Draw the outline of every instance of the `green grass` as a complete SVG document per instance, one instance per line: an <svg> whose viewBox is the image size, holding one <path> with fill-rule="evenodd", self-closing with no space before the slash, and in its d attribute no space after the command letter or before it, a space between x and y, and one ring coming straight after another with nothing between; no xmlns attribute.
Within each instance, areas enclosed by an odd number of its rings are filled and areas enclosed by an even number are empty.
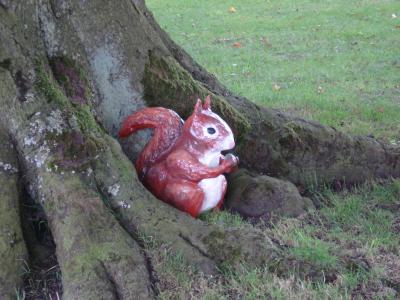
<svg viewBox="0 0 400 300"><path fill-rule="evenodd" d="M148 0L148 4L163 28L201 64L214 74L233 91L259 103L327 124L353 134L371 134L394 143L400 141L400 35L400 3L396 0L378 1L368 0L360 1L330 0L318 1L264 0L242 1L236 0L226 1ZM234 13L228 13L230 5L238 10ZM235 42L241 43L241 48L232 47ZM399 18L392 18L394 12ZM276 84L280 89L273 89Z"/></svg>
<svg viewBox="0 0 400 300"><path fill-rule="evenodd" d="M308 232L303 232L300 230L296 230L294 233L294 237L295 243L289 251L295 257L304 261L308 261L322 267L332 267L336 266L337 262L337 257L329 251L329 246L322 241L311 236L306 233Z"/></svg>
<svg viewBox="0 0 400 300"><path fill-rule="evenodd" d="M228 227L241 227L244 223L244 222L241 216L237 214L230 213L226 211L211 211L209 212L203 213L200 217L201 220L210 223Z"/></svg>
<svg viewBox="0 0 400 300"><path fill-rule="evenodd" d="M344 296L361 285L368 287L371 283L381 283L382 278L388 278L387 273L393 270L391 256L400 262L400 230L394 227L395 223L400 221L400 213L397 208L400 203L400 179L384 185L367 184L351 191L346 191L336 194L329 190L324 191L317 196L324 199L324 203L330 203L319 210L312 212L303 219L283 219L279 221L271 228L266 230L267 234L289 246L289 252L296 258L324 268L339 268L341 281L328 285L324 284L310 288L314 291L324 287L336 288L338 295ZM343 270L343 263L350 257L358 257L358 267L348 267ZM400 263L395 270L400 273Z"/></svg>
<svg viewBox="0 0 400 300"><path fill-rule="evenodd" d="M281 0L226 1L148 0L147 3L161 25L188 53L234 92L260 104L275 108L329 125L351 134L371 134L386 142L400 145L400 2L396 0L333 1ZM323 269L337 268L340 272L337 279L332 283L313 282L300 278L295 271L286 278L278 277L265 269L224 270L222 275L213 279L205 278L182 265L178 257L161 256L159 263L166 277L162 278L161 299L193 298L198 299L336 299L396 299L386 282L400 272L400 264L394 263L400 260L400 179L382 185L370 184L336 194L329 190L315 191L314 200L323 203L322 208L300 219L282 219L272 226L258 225L267 234L287 247L287 254L301 261L308 262ZM202 221L229 227L250 226L243 219L227 212L212 213L201 216ZM346 260L355 257L355 266L346 266ZM235 13L227 12L230 6L237 8ZM234 47L234 43L240 43L240 47Z"/></svg>
<svg viewBox="0 0 400 300"><path fill-rule="evenodd" d="M357 241L361 243L364 248L373 252L377 249L393 250L400 249L400 240L399 235L391 231L392 225L394 221L394 214L390 211L378 208L376 203L368 195L359 195L350 195L344 199L337 195L332 196L331 200L334 206L322 209L321 214L325 215L327 219L331 220L331 232L337 236L342 233L348 240L352 240L353 236L357 236ZM387 201L384 197L381 202Z"/></svg>

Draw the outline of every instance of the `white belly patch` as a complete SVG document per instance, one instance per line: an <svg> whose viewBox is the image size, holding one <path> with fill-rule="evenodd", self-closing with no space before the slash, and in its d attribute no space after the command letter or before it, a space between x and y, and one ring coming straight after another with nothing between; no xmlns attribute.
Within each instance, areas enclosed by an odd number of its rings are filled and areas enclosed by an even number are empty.
<svg viewBox="0 0 400 300"><path fill-rule="evenodd" d="M200 212L202 212L215 208L222 196L223 191L224 181L226 181L224 175L220 175L214 178L210 178L201 180L198 184L199 186L203 191L205 195L205 198Z"/></svg>

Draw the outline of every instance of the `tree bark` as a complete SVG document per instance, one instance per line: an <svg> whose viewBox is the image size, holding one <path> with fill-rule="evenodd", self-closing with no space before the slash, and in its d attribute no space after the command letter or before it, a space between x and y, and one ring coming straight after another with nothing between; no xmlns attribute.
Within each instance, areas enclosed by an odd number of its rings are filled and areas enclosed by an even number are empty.
<svg viewBox="0 0 400 300"><path fill-rule="evenodd" d="M2 191L0 198L1 228L9 228L5 234L0 233L0 254L13 252L5 258L9 264L0 273L0 299L13 298L14 288L20 285L18 274L21 263L17 258L26 256L26 252L19 223L19 178L33 200L44 208L56 246L56 254L61 270L64 296L68 299L87 299L104 297L108 299L153 298L157 293L156 275L145 245L148 238L169 247L189 264L207 274L214 274L223 266L238 266L243 263L253 266L269 265L282 267L285 256L279 247L261 232L250 226L239 229L225 228L196 220L156 200L141 184L128 157L133 161L149 137L149 132L137 135L120 144L115 138L121 121L135 110L147 106L161 105L176 110L183 118L189 115L197 97L213 94L214 109L231 125L238 139L238 152L243 165L253 171L291 181L298 186L325 183L357 183L373 178L396 177L400 175L400 148L383 145L372 139L348 136L333 129L258 106L245 99L233 95L211 75L198 65L162 31L141 0L109 1L79 1L45 0L22 3L0 0L0 136L2 141L11 138L0 150L0 179Z"/></svg>
<svg viewBox="0 0 400 300"><path fill-rule="evenodd" d="M0 128L0 138L1 142L0 147L0 267L0 299L4 299L10 295L15 294L15 288L21 285L23 279L18 275L23 272L24 264L27 259L27 253L21 229L19 200L21 187L19 177L19 171L17 158L12 144L9 139L7 134Z"/></svg>

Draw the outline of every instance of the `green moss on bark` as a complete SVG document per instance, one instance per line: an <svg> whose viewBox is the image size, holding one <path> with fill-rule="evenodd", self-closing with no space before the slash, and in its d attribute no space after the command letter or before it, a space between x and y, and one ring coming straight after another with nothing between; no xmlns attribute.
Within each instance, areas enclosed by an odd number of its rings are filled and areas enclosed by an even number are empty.
<svg viewBox="0 0 400 300"><path fill-rule="evenodd" d="M42 61L36 61L36 79L35 86L38 91L46 98L49 103L53 102L68 115L75 117L80 128L84 132L95 134L103 134L104 132L102 128L97 123L89 105L85 104L71 102L59 84L52 75L49 68ZM84 89L89 89L86 85Z"/></svg>
<svg viewBox="0 0 400 300"><path fill-rule="evenodd" d="M64 89L65 93L72 102L76 104L83 104L88 102L86 101L90 98L91 92L87 78L87 76L83 68L77 65L75 61L68 57L64 56L57 56L50 59L50 64L55 78L62 88Z"/></svg>
<svg viewBox="0 0 400 300"><path fill-rule="evenodd" d="M53 171L71 170L79 172L80 171L85 171L90 167L92 162L96 157L105 147L103 140L90 135L85 135L78 131L74 130L65 130L61 135L47 134L45 139L53 141L52 151L52 155L49 159L48 166Z"/></svg>
<svg viewBox="0 0 400 300"><path fill-rule="evenodd" d="M162 106L170 108L174 110L180 115L185 118L192 114L194 105L198 98L203 99L208 95L212 94L212 109L222 117L231 127L236 137L239 139L248 132L250 125L246 118L222 97L211 92L199 82L194 80L190 74L184 69L171 57L161 57L151 54L149 58L149 62L146 66L143 82L145 89L145 100L151 106Z"/></svg>
<svg viewBox="0 0 400 300"><path fill-rule="evenodd" d="M60 107L64 107L68 106L68 100L65 96L62 90L56 87L56 84L53 79L51 74L45 69L49 67L39 60L36 63L36 77L35 86L38 91L46 98L49 103L53 102L60 106Z"/></svg>

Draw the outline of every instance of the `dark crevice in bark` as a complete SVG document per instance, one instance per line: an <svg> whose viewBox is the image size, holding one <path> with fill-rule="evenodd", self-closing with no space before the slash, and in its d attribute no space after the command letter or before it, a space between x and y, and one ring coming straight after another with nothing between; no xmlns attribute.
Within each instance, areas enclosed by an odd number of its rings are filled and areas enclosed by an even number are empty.
<svg viewBox="0 0 400 300"><path fill-rule="evenodd" d="M137 13L139 15L143 14L142 13L139 8L138 9L136 2L135 4L134 0L133 0L129 1L129 2L132 7Z"/></svg>
<svg viewBox="0 0 400 300"><path fill-rule="evenodd" d="M186 236L181 233L179 233L179 237L187 243L192 247L198 251L201 255L209 259L213 260L214 258L207 254L207 252L197 245L196 245L191 241L189 237Z"/></svg>
<svg viewBox="0 0 400 300"><path fill-rule="evenodd" d="M149 279L151 284L151 288L155 296L158 297L160 293L159 289L158 288L159 278L155 269L153 265L151 257L148 253L145 246L145 243L140 239L133 237L136 242L138 243L141 248L141 252L144 257L146 264L147 270L149 275Z"/></svg>
<svg viewBox="0 0 400 300"><path fill-rule="evenodd" d="M11 64L11 59L7 58L1 61L0 62L0 67L7 70L10 70Z"/></svg>
<svg viewBox="0 0 400 300"><path fill-rule="evenodd" d="M159 291L157 287L159 280L156 272L153 266L151 258L146 249L145 241L139 237L139 233L138 229L133 227L132 224L130 230L126 230L126 224L123 223L117 212L112 209L110 203L109 199L109 195L104 190L101 185L96 178L96 176L94 176L96 187L98 192L102 197L106 203L105 204L111 211L118 223L140 247L140 252L144 258L152 291L156 298L159 294ZM96 170L95 169L95 165L92 163L92 169Z"/></svg>
<svg viewBox="0 0 400 300"><path fill-rule="evenodd" d="M58 18L58 14L56 13L57 11L55 5L55 0L49 0L50 11L53 16L53 17Z"/></svg>
<svg viewBox="0 0 400 300"><path fill-rule="evenodd" d="M9 6L8 8L8 5L2 0L0 2L0 7L6 10L8 10Z"/></svg>
<svg viewBox="0 0 400 300"><path fill-rule="evenodd" d="M98 261L105 275L113 290L112 292L114 296L113 298L116 300L122 300L123 298L119 291L119 288L113 277L109 272L107 267L106 266L103 261L99 260Z"/></svg>
<svg viewBox="0 0 400 300"><path fill-rule="evenodd" d="M15 82L18 89L18 94L19 92L18 99L21 103L22 102L26 101L26 95L28 91L30 88L28 84L28 81L24 76L21 70L18 70L15 74Z"/></svg>
<svg viewBox="0 0 400 300"><path fill-rule="evenodd" d="M27 269L24 275L24 285L23 289L28 299L46 299L50 297L56 300L59 295L61 297L63 292L61 276L61 271L59 267L56 255L56 246L48 224L47 218L41 206L36 203L32 199L24 189L24 195L21 207L21 215L23 235L26 243L29 255L29 262L27 262Z"/></svg>
<svg viewBox="0 0 400 300"><path fill-rule="evenodd" d="M48 221L45 211L37 199L35 199L35 192L33 188L27 180L26 167L21 157L22 153L19 150L17 155L18 167L22 174L21 178L20 197L20 206L21 224L22 232L28 253L28 259L23 277L24 284L23 289L27 299L60 299L63 294L62 276L61 271L56 254L56 245ZM11 136L14 148L18 150L18 142ZM18 90L20 89L19 85L21 82L17 78L13 78Z"/></svg>

